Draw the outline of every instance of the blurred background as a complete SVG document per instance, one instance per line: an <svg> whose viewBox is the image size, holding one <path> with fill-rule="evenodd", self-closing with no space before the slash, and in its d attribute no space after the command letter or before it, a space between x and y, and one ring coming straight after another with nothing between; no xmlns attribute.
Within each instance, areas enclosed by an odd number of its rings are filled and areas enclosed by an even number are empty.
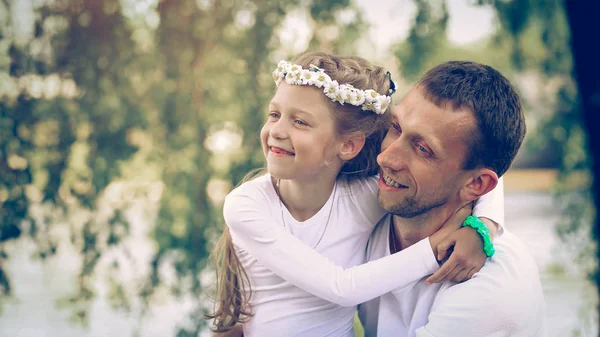
<svg viewBox="0 0 600 337"><path fill-rule="evenodd" d="M549 336L598 336L595 241L591 229L596 211L591 196L591 163L573 70L569 25L563 2L555 0L471 1L381 0L294 1L290 0L0 0L0 337L87 336L91 337L210 336L203 314L210 309L209 296L213 274L208 256L224 224L221 214L222 199L249 170L263 165L258 135L274 85L270 73L280 59L289 59L309 49L362 56L389 69L400 88L394 97L397 102L422 73L442 61L463 58L488 64L502 71L516 86L523 98L528 126L527 138L505 180L506 227L524 240L537 260L547 301Z"/></svg>

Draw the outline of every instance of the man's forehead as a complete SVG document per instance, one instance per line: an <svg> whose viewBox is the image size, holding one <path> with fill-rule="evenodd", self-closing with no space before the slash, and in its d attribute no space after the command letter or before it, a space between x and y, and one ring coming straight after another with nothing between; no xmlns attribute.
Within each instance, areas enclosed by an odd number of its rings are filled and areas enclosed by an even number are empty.
<svg viewBox="0 0 600 337"><path fill-rule="evenodd" d="M412 88L400 101L398 104L393 107L392 112L393 117L398 119L416 110L426 110L428 107L431 108L432 103L427 100L416 88Z"/></svg>
<svg viewBox="0 0 600 337"><path fill-rule="evenodd" d="M427 142L440 154L457 150L457 145L460 149L467 144L473 129L476 125L474 115L470 110L463 109L455 110L449 105L443 106L438 106L429 100L417 89L413 88L403 98L392 110L392 115L398 122L401 129L414 137L422 139Z"/></svg>
<svg viewBox="0 0 600 337"><path fill-rule="evenodd" d="M418 117L424 114L431 115L435 115L436 119L444 119L453 120L460 125L474 123L475 119L474 113L468 107L464 107L457 109L453 107L451 103L437 105L431 100L427 98L424 92L424 89L419 87L413 87L401 100L398 104L393 107L391 111L392 115L397 118L409 116L414 117Z"/></svg>

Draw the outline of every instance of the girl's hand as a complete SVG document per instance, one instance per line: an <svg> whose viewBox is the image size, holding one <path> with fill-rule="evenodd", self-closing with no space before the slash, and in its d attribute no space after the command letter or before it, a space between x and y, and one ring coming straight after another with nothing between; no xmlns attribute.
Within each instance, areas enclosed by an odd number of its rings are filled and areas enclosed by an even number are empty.
<svg viewBox="0 0 600 337"><path fill-rule="evenodd" d="M441 243L443 242L447 242L447 238L454 232L460 229L464 221L472 212L473 203L470 203L458 210L441 226L439 230L429 237L430 243L433 251L438 261L442 261L447 254L447 252L451 247L446 245L442 246Z"/></svg>
<svg viewBox="0 0 600 337"><path fill-rule="evenodd" d="M483 240L476 230L470 227L464 227L452 233L443 240L437 247L438 256L438 260L443 260L450 250L450 256L438 271L426 280L427 284L451 280L457 282L461 282L469 279L477 272L481 269L487 258L483 249ZM492 239L498 228L496 223L486 218L481 218L492 234Z"/></svg>

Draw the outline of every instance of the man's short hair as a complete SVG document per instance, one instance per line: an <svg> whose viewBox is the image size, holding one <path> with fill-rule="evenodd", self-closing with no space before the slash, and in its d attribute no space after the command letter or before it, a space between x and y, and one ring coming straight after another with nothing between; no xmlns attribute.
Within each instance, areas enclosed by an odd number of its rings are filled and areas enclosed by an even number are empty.
<svg viewBox="0 0 600 337"><path fill-rule="evenodd" d="M500 177L508 170L522 143L526 132L526 127L520 99L515 89L503 75L492 67L474 62L464 61L449 61L441 64L428 71L416 85L423 88L425 97L430 101L440 107L450 104L453 110L468 108L474 112L477 127L468 138L468 150L464 164L464 169L469 170L478 167L487 167L493 169Z"/></svg>

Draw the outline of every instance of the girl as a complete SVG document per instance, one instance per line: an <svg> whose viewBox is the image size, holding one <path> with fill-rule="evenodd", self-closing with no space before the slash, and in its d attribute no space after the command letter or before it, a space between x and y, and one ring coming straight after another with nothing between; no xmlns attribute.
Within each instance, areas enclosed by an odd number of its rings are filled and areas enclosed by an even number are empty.
<svg viewBox="0 0 600 337"><path fill-rule="evenodd" d="M440 269L434 254L443 239L458 228L471 210L464 210L456 214L433 236L390 256L365 264L365 248L374 226L385 213L377 202L377 156L382 138L390 123L389 108L394 87L388 73L359 57L336 57L322 52L302 55L293 63L282 61L273 73L278 88L269 105L269 115L260 135L268 173L241 185L228 195L224 204L224 217L227 225L218 248L221 254L218 269L219 304L211 318L215 318L214 330L220 332L228 330L242 321L244 336L354 336L353 321L356 305L413 282ZM461 234L455 247L469 252L470 261L454 270L480 268L485 259L479 235L469 227L456 232ZM451 271L457 264L451 257L443 267ZM475 213L480 216L487 215L476 206ZM486 207L488 215L493 206Z"/></svg>

